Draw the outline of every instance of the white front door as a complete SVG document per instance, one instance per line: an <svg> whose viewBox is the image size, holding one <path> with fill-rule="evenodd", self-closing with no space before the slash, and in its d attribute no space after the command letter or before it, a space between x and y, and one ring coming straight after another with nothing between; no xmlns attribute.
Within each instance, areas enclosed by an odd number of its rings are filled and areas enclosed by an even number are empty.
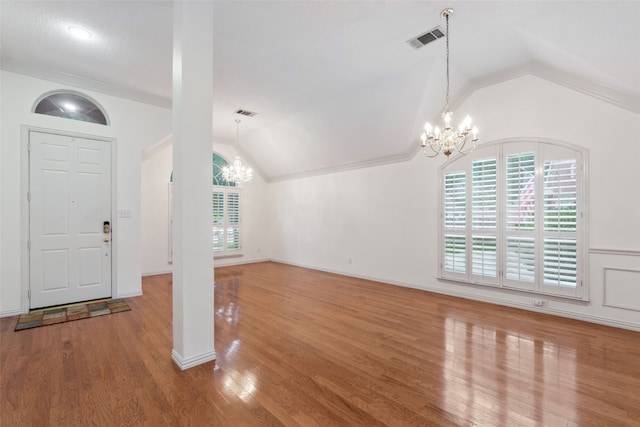
<svg viewBox="0 0 640 427"><path fill-rule="evenodd" d="M29 153L30 221L30 309L101 298L111 297L111 234L104 226L105 222L111 223L111 142L36 132L31 132Z"/></svg>

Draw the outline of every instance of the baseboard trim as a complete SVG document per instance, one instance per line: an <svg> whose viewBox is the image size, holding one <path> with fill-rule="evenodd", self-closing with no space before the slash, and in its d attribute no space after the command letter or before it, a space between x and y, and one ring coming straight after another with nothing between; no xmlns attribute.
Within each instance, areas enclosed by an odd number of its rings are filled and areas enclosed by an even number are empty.
<svg viewBox="0 0 640 427"><path fill-rule="evenodd" d="M118 293L118 295L113 297L114 298L127 298L141 296L143 295L142 291L132 291L130 292Z"/></svg>
<svg viewBox="0 0 640 427"><path fill-rule="evenodd" d="M214 258L214 269L217 267L235 266L238 265L258 263L271 261L271 259L269 258L263 258L263 259L241 260L234 262L233 261L228 263L216 264L216 260ZM218 261L227 260L231 260L235 258L231 257L224 257L222 258L218 258Z"/></svg>
<svg viewBox="0 0 640 427"><path fill-rule="evenodd" d="M195 356L184 359L173 349L171 355L172 359L181 370L185 370L211 361L216 360L217 356L215 350Z"/></svg>
<svg viewBox="0 0 640 427"><path fill-rule="evenodd" d="M13 310L9 310L1 312L0 313L0 318L16 316L20 315L24 313L21 309L11 309Z"/></svg>
<svg viewBox="0 0 640 427"><path fill-rule="evenodd" d="M171 270L167 270L167 271L154 272L150 272L142 273L142 277L155 276L157 275L170 274L174 271Z"/></svg>
<svg viewBox="0 0 640 427"><path fill-rule="evenodd" d="M640 332L640 324L617 319L606 318L594 315L584 314L550 308L539 308L525 304L489 296L481 296L458 291L445 291L439 288L425 285L379 278L323 268L297 263L276 259L272 259L271 261L303 268L315 270L346 276L358 278L392 285L399 286L461 298L484 302L534 312L553 315L566 318L630 330Z"/></svg>
<svg viewBox="0 0 640 427"><path fill-rule="evenodd" d="M241 257L229 256L226 257L220 257L214 260L214 268L218 267L222 268L222 267L239 265L256 263L272 261L268 258L245 260L240 260ZM142 277L146 277L166 274L170 274L174 271L171 269L166 271L148 272L142 273ZM238 258L238 261L230 261L236 258ZM223 260L231 262L225 262L219 263ZM218 263L215 262L218 261Z"/></svg>

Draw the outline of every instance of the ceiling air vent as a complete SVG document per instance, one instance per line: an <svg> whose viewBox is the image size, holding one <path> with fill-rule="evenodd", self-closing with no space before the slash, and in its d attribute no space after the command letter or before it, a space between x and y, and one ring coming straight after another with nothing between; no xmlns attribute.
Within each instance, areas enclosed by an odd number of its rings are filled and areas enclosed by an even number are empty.
<svg viewBox="0 0 640 427"><path fill-rule="evenodd" d="M418 36L407 41L407 43L415 49L420 48L438 39L444 37L444 33L442 29L438 26Z"/></svg>
<svg viewBox="0 0 640 427"><path fill-rule="evenodd" d="M244 115L245 116L252 117L259 113L257 113L241 109L240 109L236 111L236 114Z"/></svg>

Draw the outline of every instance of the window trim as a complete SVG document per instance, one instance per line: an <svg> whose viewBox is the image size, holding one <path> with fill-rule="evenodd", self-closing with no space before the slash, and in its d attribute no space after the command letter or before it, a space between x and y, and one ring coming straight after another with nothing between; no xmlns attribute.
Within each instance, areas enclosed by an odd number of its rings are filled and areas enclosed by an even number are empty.
<svg viewBox="0 0 640 427"><path fill-rule="evenodd" d="M480 144L475 151L466 155L459 155L444 162L438 169L439 181L438 260L437 280L447 282L453 282L503 290L507 292L516 292L533 295L581 301L589 301L589 232L588 221L589 205L588 176L589 152L586 148L566 142L544 138L506 138ZM504 280L503 267L506 238L505 200L506 194L506 177L503 169L506 156L503 148L510 144L518 144L536 147L536 154L541 143L578 152L576 168L578 172L577 183L577 226L576 235L578 263L578 274L580 282L576 284L576 291L574 295L549 292L540 273L544 268L543 262L536 261L537 274L533 289L505 285ZM495 231L499 247L497 257L497 276L495 280L479 280L472 272L472 251L466 250L466 271L463 275L444 271L445 258L444 239L449 230L445 229L444 188L445 174L462 171L470 173L473 161L487 157L483 153L491 152L492 149L498 164L496 197L498 226ZM471 202L472 190L472 177L468 175L466 194L466 221L468 225L459 235L466 237L467 245L469 245L474 234ZM544 230L536 233L536 245L544 244ZM536 204L536 215L544 201L541 197ZM545 162L543 158L536 160L536 169L540 168L538 161ZM461 161L459 170L451 167ZM541 251L536 248L536 254Z"/></svg>

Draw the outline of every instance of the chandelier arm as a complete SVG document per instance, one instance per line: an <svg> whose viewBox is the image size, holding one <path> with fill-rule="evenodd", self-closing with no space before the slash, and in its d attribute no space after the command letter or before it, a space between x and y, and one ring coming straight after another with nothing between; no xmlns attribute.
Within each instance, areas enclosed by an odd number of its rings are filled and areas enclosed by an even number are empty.
<svg viewBox="0 0 640 427"><path fill-rule="evenodd" d="M472 152L476 149L476 142L474 141L472 141L473 143L472 147L467 151L460 150L460 153L463 154L468 154Z"/></svg>
<svg viewBox="0 0 640 427"><path fill-rule="evenodd" d="M438 156L441 153L434 151L434 154L428 154L426 150L423 149L423 153L426 157L430 158L434 158ZM433 149L432 150L433 152Z"/></svg>
<svg viewBox="0 0 640 427"><path fill-rule="evenodd" d="M459 147L457 151L461 154L468 154L474 151L476 147L476 140L472 139L471 141L473 144L473 145L469 150L465 151L464 152L464 148L467 142L466 138Z"/></svg>
<svg viewBox="0 0 640 427"><path fill-rule="evenodd" d="M437 156L441 153L443 147L439 146L437 147L440 149L436 150L434 147L434 145L433 140L423 147L423 154L429 158L433 158ZM428 154L427 149L426 151L427 146L433 153L432 155Z"/></svg>

